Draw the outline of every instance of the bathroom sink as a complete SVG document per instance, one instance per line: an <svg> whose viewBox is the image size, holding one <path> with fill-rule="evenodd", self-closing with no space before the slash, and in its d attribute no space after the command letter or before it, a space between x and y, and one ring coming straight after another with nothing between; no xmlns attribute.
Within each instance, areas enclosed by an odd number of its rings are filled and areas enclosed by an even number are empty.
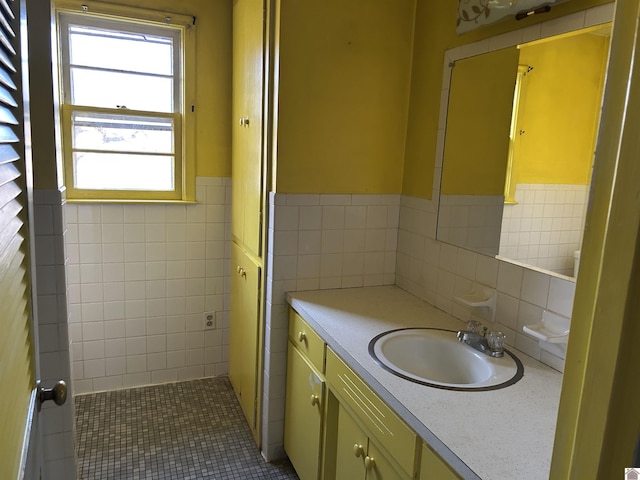
<svg viewBox="0 0 640 480"><path fill-rule="evenodd" d="M458 341L455 331L430 328L404 328L385 332L373 338L369 344L369 351L372 356L383 368L400 377L418 383L443 389L469 391L474 390L482 391L503 388L516 383L523 375L523 366L519 359L505 348L503 357L498 358L490 357Z"/></svg>

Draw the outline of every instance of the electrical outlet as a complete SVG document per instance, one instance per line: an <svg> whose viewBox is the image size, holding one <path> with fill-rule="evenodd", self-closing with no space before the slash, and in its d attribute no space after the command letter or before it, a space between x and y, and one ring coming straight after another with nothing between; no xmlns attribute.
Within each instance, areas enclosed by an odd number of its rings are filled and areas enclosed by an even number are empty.
<svg viewBox="0 0 640 480"><path fill-rule="evenodd" d="M203 315L204 326L204 330L208 330L215 329L215 312L204 312Z"/></svg>

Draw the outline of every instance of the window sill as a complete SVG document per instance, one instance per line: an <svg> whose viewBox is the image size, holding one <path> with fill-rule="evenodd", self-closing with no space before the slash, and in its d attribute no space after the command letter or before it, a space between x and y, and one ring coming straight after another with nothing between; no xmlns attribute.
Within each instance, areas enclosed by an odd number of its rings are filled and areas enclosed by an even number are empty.
<svg viewBox="0 0 640 480"><path fill-rule="evenodd" d="M193 205L201 203L194 200L159 200L137 199L103 199L99 198L93 199L81 199L67 198L65 203L76 204L147 204L170 205Z"/></svg>

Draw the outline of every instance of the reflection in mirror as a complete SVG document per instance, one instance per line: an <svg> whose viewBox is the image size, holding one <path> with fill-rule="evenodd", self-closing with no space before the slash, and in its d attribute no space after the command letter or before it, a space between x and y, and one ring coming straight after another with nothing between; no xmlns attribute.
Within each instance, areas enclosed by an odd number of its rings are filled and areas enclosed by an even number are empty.
<svg viewBox="0 0 640 480"><path fill-rule="evenodd" d="M569 276L574 276L575 256L579 256L608 52L610 27L585 30L457 60L451 74L437 230L437 239L461 247Z"/></svg>

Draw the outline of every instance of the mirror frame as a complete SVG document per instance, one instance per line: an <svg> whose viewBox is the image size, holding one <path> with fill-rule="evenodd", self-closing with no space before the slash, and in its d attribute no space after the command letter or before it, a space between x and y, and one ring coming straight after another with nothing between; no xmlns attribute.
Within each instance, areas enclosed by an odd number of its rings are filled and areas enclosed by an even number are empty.
<svg viewBox="0 0 640 480"><path fill-rule="evenodd" d="M438 131L432 198L436 212L436 241L443 243L448 243L437 239L437 224L440 207L440 192L444 159L447 117L452 66L457 61L467 58L523 44L556 36L605 25L613 21L613 9L611 4L605 4L566 16L553 19L535 25L467 44L447 50L444 55L443 74ZM575 282L577 278L568 276L532 265L496 255L492 258L563 279ZM486 254L476 252L477 254L486 256ZM455 245L458 248L466 248Z"/></svg>

